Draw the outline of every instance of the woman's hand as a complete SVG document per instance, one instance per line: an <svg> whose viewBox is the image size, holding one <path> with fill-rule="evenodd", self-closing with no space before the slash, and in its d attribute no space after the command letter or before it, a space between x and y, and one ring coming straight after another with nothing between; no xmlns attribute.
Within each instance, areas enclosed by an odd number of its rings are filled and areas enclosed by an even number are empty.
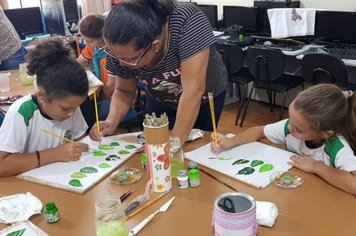
<svg viewBox="0 0 356 236"><path fill-rule="evenodd" d="M65 161L63 162L74 161L79 160L82 153L84 152L88 152L89 150L89 145L87 144L82 143L78 142L73 142L75 143L66 143L61 145L56 148L56 152L58 159L58 161Z"/></svg>
<svg viewBox="0 0 356 236"><path fill-rule="evenodd" d="M117 126L111 120L107 120L105 121L99 121L100 123L100 133L98 133L97 123L94 124L89 133L89 137L93 140L96 141L100 141L102 136L112 135L115 131Z"/></svg>
<svg viewBox="0 0 356 236"><path fill-rule="evenodd" d="M224 135L220 133L217 133L217 141L215 141L215 137L214 133L211 133L211 140L212 138L211 145L211 150L216 153L220 153L219 152L224 150L229 149L231 148L233 144L230 138L228 138Z"/></svg>
<svg viewBox="0 0 356 236"><path fill-rule="evenodd" d="M294 155L290 157L290 161L287 163L302 170L306 172L311 173L313 174L315 171L315 166L318 164L320 164L320 162L315 160L308 156L296 155Z"/></svg>

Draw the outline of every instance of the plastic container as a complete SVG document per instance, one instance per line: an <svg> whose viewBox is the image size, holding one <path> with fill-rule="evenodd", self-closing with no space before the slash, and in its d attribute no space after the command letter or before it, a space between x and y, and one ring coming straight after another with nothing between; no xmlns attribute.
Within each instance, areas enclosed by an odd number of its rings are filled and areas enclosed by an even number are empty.
<svg viewBox="0 0 356 236"><path fill-rule="evenodd" d="M190 187L195 188L200 186L200 177L199 170L195 169L191 169L190 171L189 169L189 175L188 175L190 186Z"/></svg>
<svg viewBox="0 0 356 236"><path fill-rule="evenodd" d="M121 205L121 202L118 196L108 195L98 199L95 203L95 216L96 236L128 236L126 225L125 213Z"/></svg>
<svg viewBox="0 0 356 236"><path fill-rule="evenodd" d="M184 189L189 187L188 175L186 170L184 169L178 171L177 180L177 184L178 188Z"/></svg>
<svg viewBox="0 0 356 236"><path fill-rule="evenodd" d="M47 204L46 202L45 214L46 222L51 224L54 223L58 222L60 218L59 213L59 211L54 202L48 202Z"/></svg>
<svg viewBox="0 0 356 236"><path fill-rule="evenodd" d="M175 136L171 136L170 139L170 149L171 169L171 176L172 178L176 178L179 170L184 169L184 160L183 149L181 143L180 138Z"/></svg>

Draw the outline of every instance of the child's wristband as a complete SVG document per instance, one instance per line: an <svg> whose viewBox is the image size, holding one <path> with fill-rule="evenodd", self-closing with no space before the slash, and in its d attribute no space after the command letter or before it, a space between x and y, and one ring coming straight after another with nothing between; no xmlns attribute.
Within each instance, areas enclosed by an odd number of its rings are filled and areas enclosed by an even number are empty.
<svg viewBox="0 0 356 236"><path fill-rule="evenodd" d="M41 166L41 162L40 153L39 151L36 151L37 160L38 166L39 168Z"/></svg>

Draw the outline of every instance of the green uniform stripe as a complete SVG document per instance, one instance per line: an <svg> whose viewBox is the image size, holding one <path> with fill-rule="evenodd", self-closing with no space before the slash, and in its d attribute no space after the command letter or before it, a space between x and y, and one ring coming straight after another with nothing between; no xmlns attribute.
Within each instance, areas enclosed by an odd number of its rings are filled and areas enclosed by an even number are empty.
<svg viewBox="0 0 356 236"><path fill-rule="evenodd" d="M331 164L335 167L335 161L337 153L344 147L344 145L339 138L340 137L334 137L326 141L324 149L325 152L329 155Z"/></svg>
<svg viewBox="0 0 356 236"><path fill-rule="evenodd" d="M29 125L29 121L32 117L34 113L38 108L37 104L31 99L23 103L19 108L18 113L21 114L24 120L24 122L26 125L27 126Z"/></svg>
<svg viewBox="0 0 356 236"><path fill-rule="evenodd" d="M284 133L286 137L290 132L289 131L290 118L288 118L285 124L284 129Z"/></svg>

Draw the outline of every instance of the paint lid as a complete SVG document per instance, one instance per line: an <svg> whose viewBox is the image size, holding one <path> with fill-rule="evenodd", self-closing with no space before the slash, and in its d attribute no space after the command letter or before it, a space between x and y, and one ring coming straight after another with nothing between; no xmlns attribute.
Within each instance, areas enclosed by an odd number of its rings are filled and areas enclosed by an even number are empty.
<svg viewBox="0 0 356 236"><path fill-rule="evenodd" d="M198 163L194 161L189 161L188 163L188 167L189 171L191 169L198 169Z"/></svg>
<svg viewBox="0 0 356 236"><path fill-rule="evenodd" d="M178 171L178 176L181 177L187 177L187 171L184 169L182 169Z"/></svg>
<svg viewBox="0 0 356 236"><path fill-rule="evenodd" d="M302 184L304 182L303 178L299 175L293 172L288 171L286 172L275 172L271 174L270 179L272 183L279 187L288 189L293 188L295 188Z"/></svg>
<svg viewBox="0 0 356 236"><path fill-rule="evenodd" d="M134 183L141 179L142 177L142 172L139 170L135 168L126 168L117 171L113 173L110 177L111 182L115 183L116 184L124 185Z"/></svg>

